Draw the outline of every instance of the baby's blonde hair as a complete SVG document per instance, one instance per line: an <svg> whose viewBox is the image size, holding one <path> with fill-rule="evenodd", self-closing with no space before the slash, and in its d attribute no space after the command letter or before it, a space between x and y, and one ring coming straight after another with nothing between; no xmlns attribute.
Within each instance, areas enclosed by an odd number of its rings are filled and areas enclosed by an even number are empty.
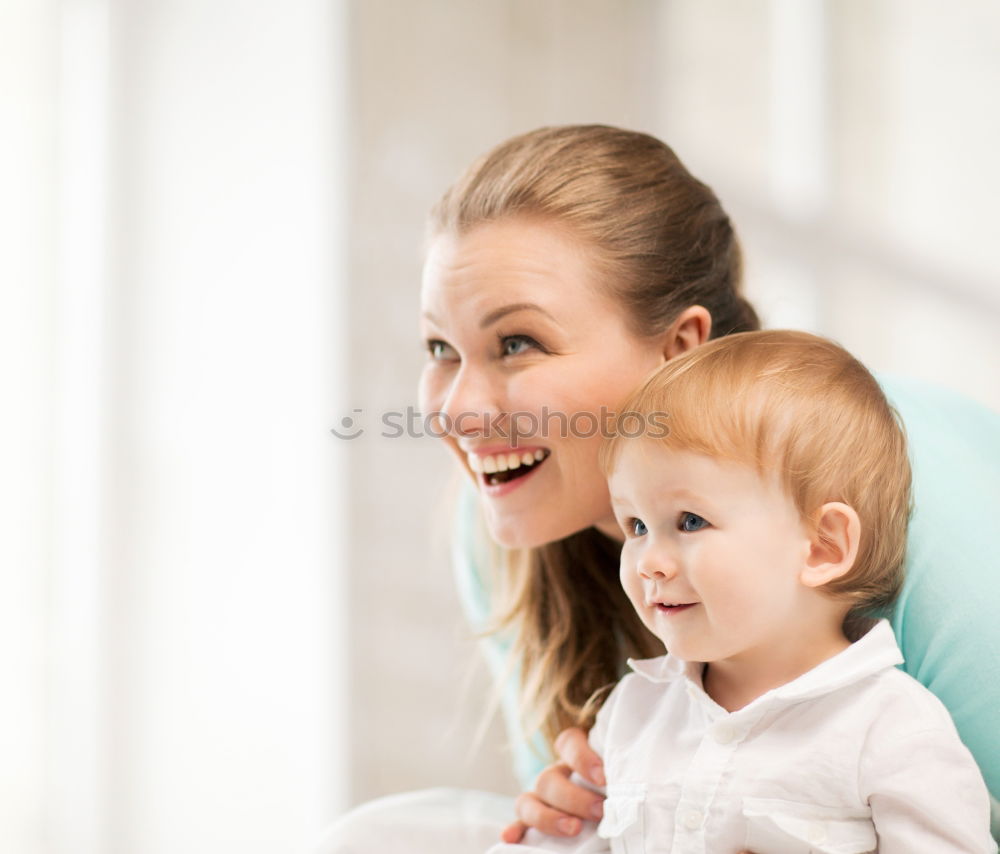
<svg viewBox="0 0 1000 854"><path fill-rule="evenodd" d="M733 334L704 344L666 363L629 397L620 412L636 412L648 424L655 413L666 413L667 435L661 438L641 437L638 441L662 442L671 449L689 451L752 466L763 476L776 475L806 524L816 531L817 513L822 505L835 500L855 509L862 525L857 559L849 572L821 588L830 595L851 603L844 630L855 637L869 615L886 611L896 598L902 585L907 525L911 510L911 474L903 425L873 376L861 363L835 342L804 332L773 330ZM637 441L619 433L602 447L601 466L608 473L626 442Z"/></svg>

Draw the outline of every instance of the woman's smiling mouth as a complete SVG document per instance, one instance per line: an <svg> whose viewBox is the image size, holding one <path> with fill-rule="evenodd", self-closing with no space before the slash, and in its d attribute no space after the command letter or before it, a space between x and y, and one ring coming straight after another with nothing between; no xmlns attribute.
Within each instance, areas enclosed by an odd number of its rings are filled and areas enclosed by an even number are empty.
<svg viewBox="0 0 1000 854"><path fill-rule="evenodd" d="M501 449L491 453L466 453L467 462L470 469L479 476L485 487L497 487L518 480L535 471L552 452L542 448L532 449Z"/></svg>

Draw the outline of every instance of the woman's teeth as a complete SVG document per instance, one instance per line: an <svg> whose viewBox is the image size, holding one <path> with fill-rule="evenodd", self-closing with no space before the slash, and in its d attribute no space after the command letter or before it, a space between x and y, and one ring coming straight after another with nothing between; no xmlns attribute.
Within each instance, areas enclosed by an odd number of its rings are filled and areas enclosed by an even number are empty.
<svg viewBox="0 0 1000 854"><path fill-rule="evenodd" d="M471 470L478 473L493 474L516 470L522 467L529 468L541 461L548 455L547 451L539 449L534 451L513 452L482 456L471 454L467 455L468 464Z"/></svg>

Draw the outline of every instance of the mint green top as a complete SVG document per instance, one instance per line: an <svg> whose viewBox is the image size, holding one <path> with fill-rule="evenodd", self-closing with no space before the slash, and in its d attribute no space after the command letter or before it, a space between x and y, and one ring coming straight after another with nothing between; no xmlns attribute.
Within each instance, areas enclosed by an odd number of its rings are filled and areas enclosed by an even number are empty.
<svg viewBox="0 0 1000 854"><path fill-rule="evenodd" d="M909 379L880 376L880 383L906 426L913 472L914 513L910 523L904 588L892 616L892 626L905 659L903 669L936 694L950 711L961 737L978 762L995 802L1000 792L1000 416L958 394ZM489 577L480 570L487 564L475 536L475 491L469 486L461 497L454 546L454 567L465 612L473 628L482 629L490 611ZM518 725L516 671L505 685L503 708L513 748L516 774L524 787L529 788L540 770L552 760L538 732L525 738ZM504 672L507 646L492 636L483 641L488 661L499 679Z"/></svg>

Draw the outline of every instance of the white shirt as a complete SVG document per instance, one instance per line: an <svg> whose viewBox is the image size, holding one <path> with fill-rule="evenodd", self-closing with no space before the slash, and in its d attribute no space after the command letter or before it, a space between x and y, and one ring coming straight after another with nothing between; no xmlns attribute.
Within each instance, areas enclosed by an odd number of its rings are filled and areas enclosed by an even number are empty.
<svg viewBox="0 0 1000 854"><path fill-rule="evenodd" d="M608 786L604 817L597 829L591 822L571 845L530 834L538 850L641 854L735 854L745 848L759 854L862 854L943 854L998 851L989 831L989 800L983 778L942 703L915 680L894 667L903 660L888 622L881 621L857 642L805 674L729 714L703 691L701 663L687 663L671 656L628 662L632 670L615 688L599 713L589 741L604 758ZM528 854L530 846L490 849Z"/></svg>

